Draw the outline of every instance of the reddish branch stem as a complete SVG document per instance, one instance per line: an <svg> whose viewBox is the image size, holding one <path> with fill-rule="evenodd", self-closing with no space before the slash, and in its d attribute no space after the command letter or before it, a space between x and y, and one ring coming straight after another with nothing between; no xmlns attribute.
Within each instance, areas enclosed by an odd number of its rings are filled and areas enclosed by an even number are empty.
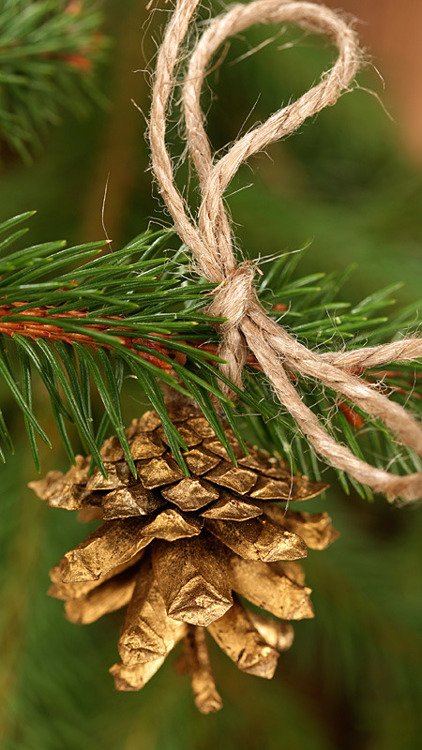
<svg viewBox="0 0 422 750"><path fill-rule="evenodd" d="M86 334L65 331L58 325L47 322L51 312L48 307L31 308L19 312L19 308L26 303L14 303L0 307L0 333L11 336L18 334L34 340L39 338L68 343L81 343L96 348L101 347L112 350L112 345L96 340L88 331L110 333L110 327L105 324L86 324ZM140 337L123 336L119 334L115 336L117 342L131 351L135 352L142 358L165 370L172 370L172 365L161 358L148 352L140 351L138 347L147 347L162 355L181 363L182 359L179 352L175 352L159 342ZM87 318L87 314L81 310L64 312L54 316L56 320L60 319L67 320L77 318ZM42 323L24 319L28 317L46 318L46 322ZM121 321L124 328L124 318L114 317L109 320ZM15 320L4 320L5 317L15 317ZM152 335L166 337L162 334L156 334L151 330ZM16 316L22 319L16 321Z"/></svg>
<svg viewBox="0 0 422 750"><path fill-rule="evenodd" d="M20 311L18 309L27 303L18 302L0 307L0 333L11 336L18 334L33 339L41 338L70 344L75 343L82 343L96 348L101 347L112 350L112 345L97 340L88 333L90 331L110 333L110 328L107 323L99 324L88 323L86 326L87 334L65 331L60 326L48 322L51 312L50 308L46 307L33 308ZM113 334L119 344L136 353L142 358L154 364L164 370L172 370L172 365L159 357L140 350L138 347L147 347L179 364L186 364L186 355L171 348L160 342L148 338L124 336L120 334ZM214 355L218 355L218 345L207 342L195 341L190 345ZM62 313L53 316L56 320L61 319L87 318L87 313L81 309ZM171 337L165 334L156 333L151 329L150 335L164 339ZM30 317L45 318L45 323L36 322L24 319ZM251 366L259 368L253 356L249 356L247 361ZM125 319L115 316L106 319L114 321L121 321L123 331ZM15 317L13 321L5 321L4 317ZM22 320L16 320L17 316Z"/></svg>
<svg viewBox="0 0 422 750"><path fill-rule="evenodd" d="M96 340L88 331L110 333L110 328L106 322L100 324L88 323L86 327L87 333L68 332L56 324L49 323L50 308L44 307L18 310L27 303L17 302L7 305L1 305L0 310L0 333L12 337L17 334L35 340L39 338L71 344L79 343L96 348L100 347L112 350L112 345ZM123 346L145 360L165 371L169 371L173 369L171 362L164 361L163 356L175 362L184 365L186 361L186 355L173 349L164 343L166 338L172 338L168 335L151 332L151 336L163 338L163 343L148 338L124 336L120 334L114 334L117 341ZM360 429L364 424L363 418L345 402L340 400L337 405L351 425L356 429ZM374 383L387 378L404 376L402 372L393 370L380 370L367 373L360 368L356 374L363 376ZM196 341L189 344L209 354L218 355L218 345L207 342ZM77 318L88 318L87 313L81 310L60 313L53 318L67 320ZM261 369L252 354L247 356L247 364L255 369ZM409 393L405 388L393 385L387 386L398 393ZM37 322L26 319L30 317L45 318L46 322ZM157 352L157 356L142 350L138 347L146 347ZM124 319L116 316L108 319L121 322L124 331ZM13 316L16 320L3 320ZM297 378L291 373L292 380ZM421 398L419 394L414 394L417 398Z"/></svg>

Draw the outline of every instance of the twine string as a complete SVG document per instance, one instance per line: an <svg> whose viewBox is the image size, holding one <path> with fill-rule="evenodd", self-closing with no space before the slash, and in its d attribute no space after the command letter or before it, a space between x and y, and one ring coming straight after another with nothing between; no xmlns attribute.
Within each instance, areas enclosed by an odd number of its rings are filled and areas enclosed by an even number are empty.
<svg viewBox="0 0 422 750"><path fill-rule="evenodd" d="M253 285L254 267L251 262L237 263L233 246L231 225L224 203L224 192L243 162L273 142L295 131L308 118L336 102L343 91L349 88L358 70L360 57L358 41L354 32L339 15L323 6L308 2L281 0L256 0L247 4L237 5L210 21L192 51L182 92L188 150L199 177L201 202L196 223L191 219L185 201L176 187L171 160L166 143L166 119L175 86L175 75L183 43L199 0L178 0L166 30L158 56L153 90L149 132L153 171L178 233L191 252L199 272L217 286L210 310L214 316L227 319L221 328L222 340L220 351L224 360L223 371L234 384L242 388L242 374L248 349L252 352L270 382L280 402L290 413L317 453L333 466L392 499L414 500L422 495L422 473L399 476L372 466L354 455L346 446L339 443L329 434L312 411L303 402L288 373L315 379L357 405L373 417L381 419L399 441L422 455L422 428L408 412L353 373L356 368L366 368L392 361L410 361L422 355L422 340L412 338L376 347L363 348L348 352L316 353L299 342L266 314L257 297ZM214 160L199 99L209 63L216 51L225 40L257 23L283 23L287 22L328 37L338 50L338 57L332 68L307 92L237 140L220 159Z"/></svg>

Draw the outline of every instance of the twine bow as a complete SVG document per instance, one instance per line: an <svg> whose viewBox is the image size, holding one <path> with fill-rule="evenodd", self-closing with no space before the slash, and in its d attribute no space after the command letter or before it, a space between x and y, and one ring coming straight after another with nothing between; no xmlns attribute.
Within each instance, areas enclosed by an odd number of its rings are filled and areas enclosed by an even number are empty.
<svg viewBox="0 0 422 750"><path fill-rule="evenodd" d="M422 355L422 339L411 338L384 345L345 352L315 353L299 342L267 315L256 296L253 285L254 267L248 262L237 265L233 248L231 226L224 204L224 192L242 163L269 144L293 132L308 118L336 102L342 92L350 86L358 70L360 58L358 41L354 32L337 14L323 6L308 2L280 0L261 0L233 6L226 12L211 20L191 53L182 93L188 149L199 178L202 198L196 222L192 221L184 201L175 184L172 164L166 145L166 118L175 85L174 78L182 45L200 0L177 0L158 55L153 91L149 131L153 171L177 232L190 250L200 273L208 280L218 284L210 312L228 321L222 326L221 356L225 361L224 372L235 385L242 387L242 373L248 349L253 354L273 387L281 404L288 410L317 453L333 466L346 472L355 479L392 499L414 500L422 495L422 473L399 476L369 465L331 437L315 415L302 401L289 376L289 372L316 379L385 424L399 441L422 455L422 428L409 413L352 372L353 368L367 368L395 361L413 360ZM204 117L200 104L201 91L209 62L220 45L228 38L257 23L281 23L292 22L307 30L327 36L339 50L336 62L318 83L294 102L279 110L235 142L221 159L214 160L204 125Z"/></svg>

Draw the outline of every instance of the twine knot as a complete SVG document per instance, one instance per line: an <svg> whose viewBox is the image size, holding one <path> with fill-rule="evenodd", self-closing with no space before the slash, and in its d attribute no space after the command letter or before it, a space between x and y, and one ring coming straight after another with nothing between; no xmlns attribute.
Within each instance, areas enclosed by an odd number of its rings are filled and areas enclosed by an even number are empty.
<svg viewBox="0 0 422 750"><path fill-rule="evenodd" d="M221 325L221 329L224 333L231 329L235 329L240 327L251 306L257 300L253 284L255 272L255 265L250 261L245 261L228 274L222 282L218 285L214 291L214 299L208 310L209 314L217 318L223 318L226 320Z"/></svg>
<svg viewBox="0 0 422 750"><path fill-rule="evenodd" d="M217 318L224 318L224 322L220 326L222 337L222 342L220 346L220 355L226 362L220 366L221 370L230 381L242 390L242 375L248 348L242 330L242 325L257 300L253 284L255 269L255 264L250 261L245 261L231 271L217 287L214 291L214 299L207 312ZM229 393L231 389L223 384L224 391Z"/></svg>
<svg viewBox="0 0 422 750"><path fill-rule="evenodd" d="M196 222L192 221L184 200L175 183L172 162L166 145L166 125L180 53L199 0L177 0L158 54L149 129L153 171L178 233L191 252L198 268L206 279L218 285L209 311L217 317L222 317L220 355L225 362L220 369L237 387L242 388L242 373L249 350L271 384L281 404L291 415L317 453L333 466L376 491L385 493L390 499L399 498L410 501L422 496L422 473L399 476L369 465L336 440L302 400L293 383L300 377L313 378L384 423L400 442L422 455L422 428L405 409L355 375L356 369L377 366L394 361L409 361L422 355L422 340L413 338L379 346L351 351L316 353L299 342L265 313L255 294L253 285L254 265L248 261L237 265L232 239L231 225L223 200L224 193L242 163L271 143L292 133L306 120L337 101L342 92L348 89L359 67L360 54L358 40L352 28L335 12L319 4L297 0L254 0L246 4L238 4L209 22L190 54L187 73L182 89L182 100L189 154L198 175L202 198ZM311 89L241 137L217 161L213 156L200 103L202 86L210 63L219 47L229 38L257 23L283 23L294 22L307 31L327 36L338 49L338 57L331 69Z"/></svg>

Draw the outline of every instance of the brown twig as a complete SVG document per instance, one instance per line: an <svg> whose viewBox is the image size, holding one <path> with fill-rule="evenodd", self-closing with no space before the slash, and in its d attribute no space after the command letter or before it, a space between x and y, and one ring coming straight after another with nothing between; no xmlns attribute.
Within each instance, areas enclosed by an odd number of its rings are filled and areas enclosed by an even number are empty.
<svg viewBox="0 0 422 750"><path fill-rule="evenodd" d="M100 341L88 332L111 332L107 321L121 321L123 330L125 330L125 319L116 315L104 318L104 323L88 323L86 326L87 334L66 331L58 324L47 322L51 314L51 308L45 306L28 309L25 301L0 305L0 333L12 337L17 334L35 340L40 338L52 341L61 341L68 344L80 343L97 348L113 349L112 345ZM172 364L159 357L161 355L178 363L184 365L187 359L184 353L174 350L171 345L166 345L165 340L171 341L171 335L158 333L151 330L150 335L154 338L136 337L114 334L117 342L142 358L163 370L172 371ZM372 383L382 385L385 379L404 376L399 370L366 370L362 367L354 367L349 370L354 375L363 376ZM189 345L216 357L219 353L219 344L205 341L192 341ZM88 319L86 310L80 309L61 313L54 316L54 320ZM399 386L388 384L388 388L403 395L409 393L414 379L421 380L422 373L415 373L404 379L409 385L409 390ZM246 364L256 370L263 371L253 354L249 352L246 356ZM344 401L338 401L339 408L346 414L347 409L351 410ZM157 352L156 356L137 347L146 347ZM44 318L46 322L40 323L26 318ZM288 376L295 382L298 377L291 371ZM360 417L353 422L355 427L361 426ZM162 338L164 342L156 341L155 337ZM417 399L422 398L419 394L413 394ZM3 320L12 316L15 320ZM188 343L178 339L178 343ZM26 308L20 312L21 306ZM277 305L274 310L280 309Z"/></svg>
<svg viewBox="0 0 422 750"><path fill-rule="evenodd" d="M24 302L0 306L0 333L13 337L17 334L35 340L40 338L52 341L61 341L69 344L80 343L96 348L100 347L112 350L114 346L97 340L93 334L95 332L109 332L110 328L107 324L107 317L103 324L92 324L88 322L86 326L87 333L70 332L63 329L59 324L47 322L50 314L50 308L44 307L26 309L20 312L19 307L24 306ZM114 336L118 343L163 370L172 371L172 364L159 357L145 351L140 350L139 347L147 347L156 351L157 355L161 355L169 358L180 364L184 364L186 356L171 349L164 344L148 338L126 336L119 334ZM73 311L64 312L54 316L54 320L66 320L78 318L87 318L87 313L81 309ZM28 317L44 318L46 322L28 321ZM124 318L110 317L110 321L121 321L124 329ZM155 333L151 330L151 335L167 338L166 335ZM3 320L13 316L14 320Z"/></svg>

